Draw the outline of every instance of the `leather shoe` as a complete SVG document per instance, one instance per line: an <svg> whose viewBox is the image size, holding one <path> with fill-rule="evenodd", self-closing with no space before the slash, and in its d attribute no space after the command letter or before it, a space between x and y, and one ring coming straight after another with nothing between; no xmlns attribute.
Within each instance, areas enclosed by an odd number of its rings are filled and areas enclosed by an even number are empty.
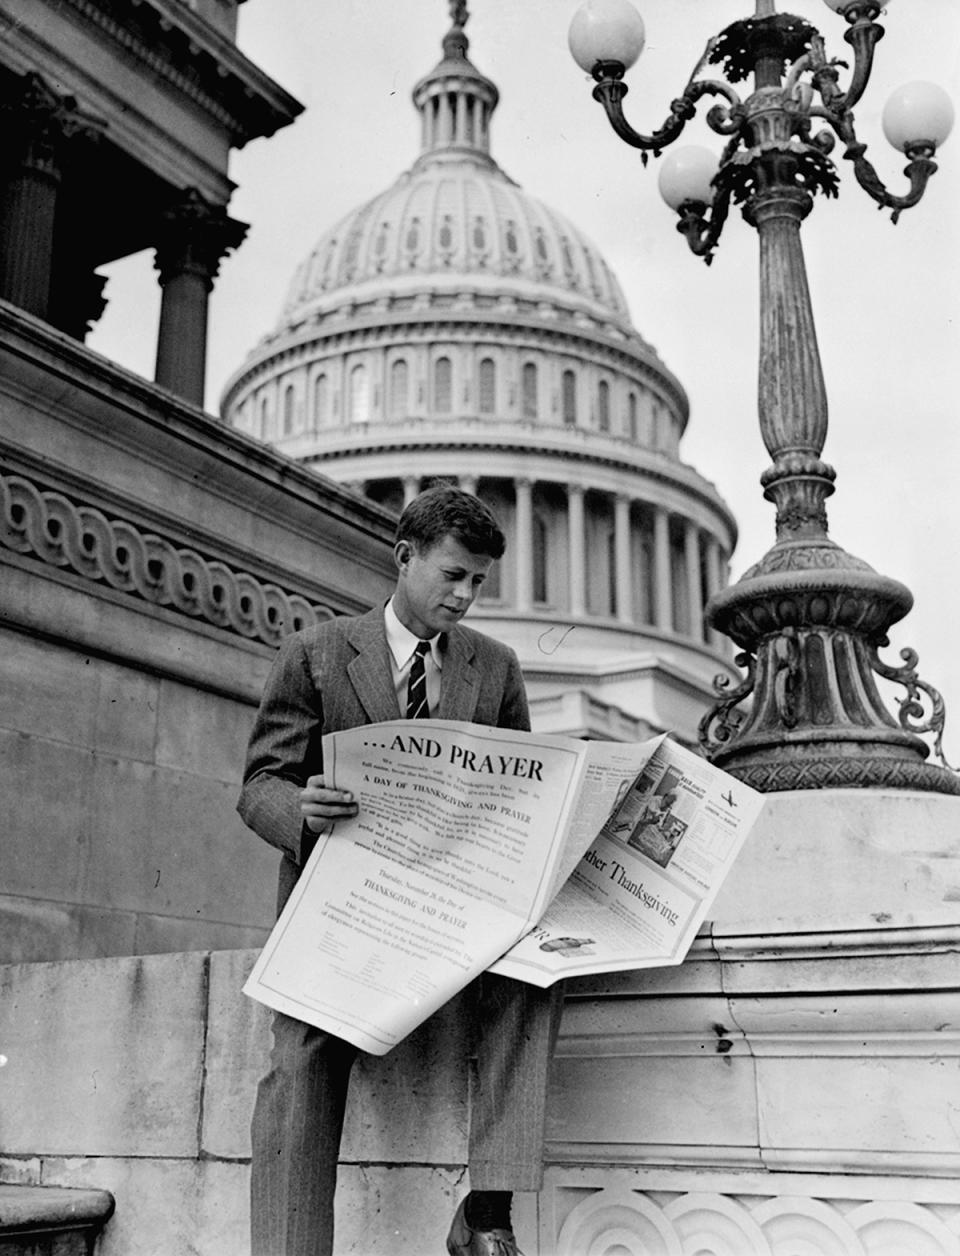
<svg viewBox="0 0 960 1256"><path fill-rule="evenodd" d="M484 1231L471 1229L465 1221L465 1210L466 1198L459 1203L446 1242L447 1251L452 1256L522 1256L517 1245L513 1232L508 1229L496 1228Z"/></svg>

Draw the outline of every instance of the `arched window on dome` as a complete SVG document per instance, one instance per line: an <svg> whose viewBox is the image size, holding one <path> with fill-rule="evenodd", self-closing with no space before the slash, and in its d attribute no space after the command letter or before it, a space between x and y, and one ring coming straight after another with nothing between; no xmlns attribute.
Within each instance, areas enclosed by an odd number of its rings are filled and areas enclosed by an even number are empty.
<svg viewBox="0 0 960 1256"><path fill-rule="evenodd" d="M313 420L314 428L318 429L326 425L328 418L328 382L326 374L321 374L316 377L313 387Z"/></svg>
<svg viewBox="0 0 960 1256"><path fill-rule="evenodd" d="M628 396L627 425L627 433L630 440L636 442L638 434L638 422L637 399L636 394L632 392Z"/></svg>
<svg viewBox="0 0 960 1256"><path fill-rule="evenodd" d="M370 415L370 386L367 368L362 364L357 364L351 370L349 376L349 403L348 410L350 423L365 423L369 421Z"/></svg>
<svg viewBox="0 0 960 1256"><path fill-rule="evenodd" d="M483 358L479 365L478 390L479 394L478 405L480 414L494 414L496 409L496 365L492 358Z"/></svg>
<svg viewBox="0 0 960 1256"><path fill-rule="evenodd" d="M575 426L577 421L576 388L576 377L574 371L568 369L563 372L562 379L562 410L564 426Z"/></svg>
<svg viewBox="0 0 960 1256"><path fill-rule="evenodd" d="M536 363L525 363L522 369L521 386L522 414L524 418L538 418L538 375Z"/></svg>
<svg viewBox="0 0 960 1256"><path fill-rule="evenodd" d="M610 432L610 387L608 381L600 380L598 387L598 429L603 432Z"/></svg>
<svg viewBox="0 0 960 1256"><path fill-rule="evenodd" d="M434 364L434 413L447 414L452 411L452 363L448 357L439 357Z"/></svg>
<svg viewBox="0 0 960 1256"><path fill-rule="evenodd" d="M390 369L389 394L389 413L391 418L401 418L406 416L408 405L409 373L408 362L404 359L397 359L392 364Z"/></svg>
<svg viewBox="0 0 960 1256"><path fill-rule="evenodd" d="M289 385L285 388L283 403L282 434L285 436L292 434L294 427L294 417L295 395L293 385Z"/></svg>

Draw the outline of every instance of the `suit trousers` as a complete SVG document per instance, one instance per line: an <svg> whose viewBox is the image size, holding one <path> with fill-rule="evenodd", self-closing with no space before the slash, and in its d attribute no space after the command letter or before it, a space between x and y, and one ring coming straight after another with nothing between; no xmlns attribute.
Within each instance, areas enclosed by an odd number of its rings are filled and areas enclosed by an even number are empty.
<svg viewBox="0 0 960 1256"><path fill-rule="evenodd" d="M350 1072L358 1051L352 1044L277 1012L273 1024L274 1043L268 1072L259 1085L252 1123L251 1210L251 1256L332 1256L336 1178ZM477 1021L476 1072L472 1088L468 1158L471 1189L536 1191L542 1187L542 1165L548 1071L562 1013L562 982L546 990L486 973L470 988Z"/></svg>

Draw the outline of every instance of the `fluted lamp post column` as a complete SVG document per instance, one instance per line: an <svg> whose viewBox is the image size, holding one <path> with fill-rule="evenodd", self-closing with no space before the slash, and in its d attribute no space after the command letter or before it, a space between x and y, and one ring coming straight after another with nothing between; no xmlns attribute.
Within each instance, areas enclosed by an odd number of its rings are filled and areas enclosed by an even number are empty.
<svg viewBox="0 0 960 1256"><path fill-rule="evenodd" d="M882 119L887 138L907 155L909 188L902 196L887 191L856 133L852 111L868 84L876 45L883 35L881 0L823 0L847 22L845 38L855 54L846 87L840 85L842 62L827 58L822 34L803 18L777 13L774 0L756 0L755 13L713 37L663 126L648 136L635 131L623 114L624 72L641 54L645 37L642 19L628 0L587 0L570 25L573 58L595 78L594 97L603 105L614 131L646 159L674 143L705 97L715 98L706 123L727 142L719 159L706 148L689 147L673 151L661 167L660 188L693 252L709 263L733 203L758 233L760 246L759 423L772 464L761 478L764 494L776 507L776 542L737 583L710 596L706 622L735 641L745 675L739 686L718 678L718 702L701 723L701 743L712 760L762 791L832 787L887 787L960 793L960 778L947 767L927 763L930 748L919 734L932 732L939 752L944 714L941 696L917 676L915 652L901 651L902 667L889 666L878 657L889 630L912 606L910 590L842 550L828 535L825 500L834 490L835 471L821 458L827 431L827 402L799 228L818 195L837 195L839 179L830 155L838 139L861 187L896 218L919 201L936 166L931 158L952 129L953 107L941 88L917 82L893 94ZM906 686L896 720L879 694L876 675ZM754 91L742 99L733 85L752 78ZM723 79L704 77L710 65L722 65Z"/></svg>

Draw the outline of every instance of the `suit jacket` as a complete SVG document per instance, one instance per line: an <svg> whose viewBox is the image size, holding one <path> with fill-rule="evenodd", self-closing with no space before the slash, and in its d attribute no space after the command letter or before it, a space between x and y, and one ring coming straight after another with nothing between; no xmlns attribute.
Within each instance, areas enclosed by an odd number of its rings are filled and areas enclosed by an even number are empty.
<svg viewBox="0 0 960 1256"><path fill-rule="evenodd" d="M309 776L323 772L322 735L360 725L401 718L393 679L382 606L361 616L336 618L288 636L282 643L264 690L249 745L238 809L247 826L282 852L277 909L283 906L316 839L303 825L298 796ZM528 731L529 711L519 662L513 650L472 629L458 625L445 635L439 709L435 717Z"/></svg>

